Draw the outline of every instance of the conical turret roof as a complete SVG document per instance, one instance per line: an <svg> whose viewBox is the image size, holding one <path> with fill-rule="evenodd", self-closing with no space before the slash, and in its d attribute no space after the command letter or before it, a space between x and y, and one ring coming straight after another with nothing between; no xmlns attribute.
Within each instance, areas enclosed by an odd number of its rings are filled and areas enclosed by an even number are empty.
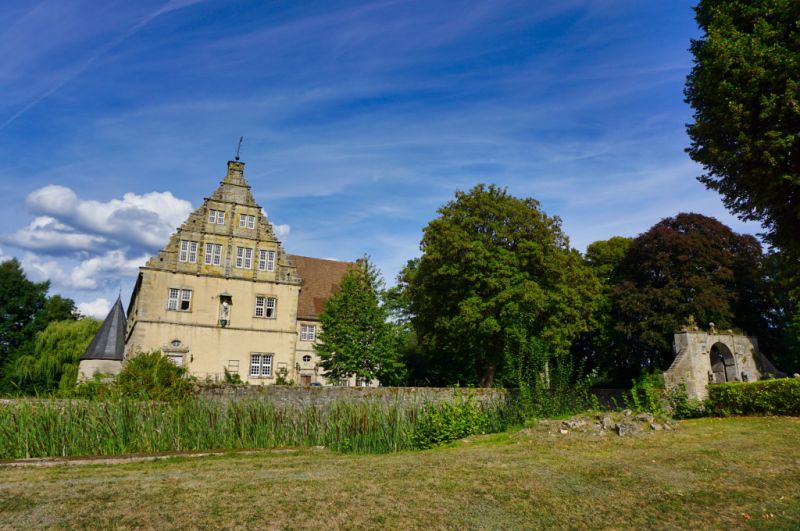
<svg viewBox="0 0 800 531"><path fill-rule="evenodd" d="M126 327L126 318L120 297L116 302L105 319L98 332L80 360L110 360L123 361Z"/></svg>

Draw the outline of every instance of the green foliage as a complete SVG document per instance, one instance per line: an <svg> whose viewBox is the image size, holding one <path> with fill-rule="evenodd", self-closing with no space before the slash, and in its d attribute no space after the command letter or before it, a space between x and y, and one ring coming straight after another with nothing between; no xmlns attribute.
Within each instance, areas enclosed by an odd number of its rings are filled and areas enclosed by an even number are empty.
<svg viewBox="0 0 800 531"><path fill-rule="evenodd" d="M663 375L660 372L644 373L634 380L630 393L630 401L626 401L631 409L638 412L644 412L652 414L656 416L662 416L666 413L665 404L665 395Z"/></svg>
<svg viewBox="0 0 800 531"><path fill-rule="evenodd" d="M616 236L609 239L591 243L587 248L584 258L585 263L591 268L601 283L601 292L596 301L595 310L591 316L588 330L580 335L572 345L572 355L588 369L596 371L600 380L615 375L615 367L618 363L617 354L620 349L625 348L626 341L614 332L614 322L612 314L612 303L611 292L618 281L618 269L630 249L633 239Z"/></svg>
<svg viewBox="0 0 800 531"><path fill-rule="evenodd" d="M15 374L14 366L19 358L33 355L36 334L44 330L50 322L62 320L75 320L76 313L73 301L56 295L48 298L46 294L49 288L49 282L36 283L29 281L24 274L19 262L14 258L0 263L0 390L9 393L19 393L20 389L12 378Z"/></svg>
<svg viewBox="0 0 800 531"><path fill-rule="evenodd" d="M679 419L697 418L705 416L708 414L706 402L694 399L689 399L685 385L682 381L679 385L666 391L665 396L667 407L666 411L672 418Z"/></svg>
<svg viewBox="0 0 800 531"><path fill-rule="evenodd" d="M738 328L756 334L763 329L766 299L761 282L761 251L759 243L752 236L736 234L717 220L698 214L683 214L663 220L635 239L616 271L616 283L611 290L615 359L615 366L610 368L620 377L633 377L644 370L666 369L674 357L672 349L673 335L694 315L701 327L707 327L712 321L719 329Z"/></svg>
<svg viewBox="0 0 800 531"><path fill-rule="evenodd" d="M62 393L66 396L103 399L130 399L164 401L182 401L190 398L194 391L194 379L188 376L186 368L177 366L169 358L156 351L146 353L138 353L125 361L119 374L114 377L98 374L92 380L79 384L73 391Z"/></svg>
<svg viewBox="0 0 800 531"><path fill-rule="evenodd" d="M414 446L421 449L427 449L472 435L502 430L507 427L507 420L503 405L492 404L488 408L478 403L472 394L465 396L461 394L456 394L454 401L435 404L426 403L419 414L414 428L413 439Z"/></svg>
<svg viewBox="0 0 800 531"><path fill-rule="evenodd" d="M706 172L700 179L706 186L721 193L726 206L743 219L760 221L767 229L770 241L800 256L800 170L800 28L800 3L795 0L701 0L695 9L697 22L704 35L691 43L695 66L686 81L685 99L694 108L694 122L687 126L692 143L688 151L693 159L703 165Z"/></svg>
<svg viewBox="0 0 800 531"><path fill-rule="evenodd" d="M398 348L399 339L393 324L388 322L388 311L379 303L382 284L379 272L369 259L365 258L345 274L337 291L327 300L320 316L321 330L314 348L320 356L326 379L339 380L354 376L361 379L378 380L385 384L402 378L403 366L399 359Z"/></svg>
<svg viewBox="0 0 800 531"><path fill-rule="evenodd" d="M421 348L427 357L422 363L432 384L462 383L487 387L496 383L516 385L517 377L514 367L505 364L515 349L524 348L520 343L533 337L543 341L550 352L560 356L568 351L573 340L586 329L600 287L596 278L582 262L579 254L571 250L558 218L547 216L533 198L520 199L493 185L478 185L468 192L457 192L455 199L439 209L440 216L427 225L421 244L422 258L405 272L413 324ZM514 345L505 344L511 336L506 332L513 328Z"/></svg>
<svg viewBox="0 0 800 531"><path fill-rule="evenodd" d="M225 401L194 398L179 402L145 401L117 396L110 400L18 401L0 408L0 459L81 455L105 455L218 449L291 447L320 445L339 451L363 453L381 453L414 449L417 423L425 417L422 406L380 401L337 402L323 406L279 407L270 401L258 400ZM488 432L504 430L511 418L505 402L477 405L459 406L462 426L474 414L469 411L478 410L480 430Z"/></svg>
<svg viewBox="0 0 800 531"><path fill-rule="evenodd" d="M276 372L276 378L275 385L291 386L295 384L294 380L290 380L288 377L288 369L285 367L280 367Z"/></svg>
<svg viewBox="0 0 800 531"><path fill-rule="evenodd" d="M238 373L231 372L224 366L224 377L223 381L225 384L236 385L240 385L244 383Z"/></svg>
<svg viewBox="0 0 800 531"><path fill-rule="evenodd" d="M59 389L66 390L75 386L80 358L84 353L100 327L101 322L91 318L84 318L79 320L57 321L49 323L45 329L37 334L32 353L18 357L12 367L8 377L23 394L47 394Z"/></svg>
<svg viewBox="0 0 800 531"><path fill-rule="evenodd" d="M737 415L800 415L800 378L783 378L746 383L737 382L709 385L708 407L711 413L722 416Z"/></svg>

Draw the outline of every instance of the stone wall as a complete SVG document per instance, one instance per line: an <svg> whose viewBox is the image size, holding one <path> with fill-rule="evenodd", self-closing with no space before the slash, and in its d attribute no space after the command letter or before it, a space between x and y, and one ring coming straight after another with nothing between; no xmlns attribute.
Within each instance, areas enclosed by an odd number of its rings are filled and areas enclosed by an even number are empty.
<svg viewBox="0 0 800 531"><path fill-rule="evenodd" d="M452 400L459 395L468 396L471 392L479 402L497 401L506 397L508 393L506 389L483 388L473 389L457 388L403 387L309 387L266 385L262 386L246 385L209 385L203 387L199 393L204 397L228 400L259 399L272 401L277 405L293 406L324 405L338 401L362 401L367 400L394 403L398 402L406 405L421 404L425 402L437 403Z"/></svg>

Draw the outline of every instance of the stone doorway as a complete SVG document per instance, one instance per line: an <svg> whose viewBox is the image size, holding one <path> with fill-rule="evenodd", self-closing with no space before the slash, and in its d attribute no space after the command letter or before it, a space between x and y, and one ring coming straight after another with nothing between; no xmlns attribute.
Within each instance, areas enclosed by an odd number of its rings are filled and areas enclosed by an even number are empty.
<svg viewBox="0 0 800 531"><path fill-rule="evenodd" d="M305 386L310 386L311 382L311 375L300 375L300 385Z"/></svg>
<svg viewBox="0 0 800 531"><path fill-rule="evenodd" d="M711 374L710 383L722 383L738 381L735 361L731 352L728 347L720 342L716 342L712 347L709 354L711 367Z"/></svg>

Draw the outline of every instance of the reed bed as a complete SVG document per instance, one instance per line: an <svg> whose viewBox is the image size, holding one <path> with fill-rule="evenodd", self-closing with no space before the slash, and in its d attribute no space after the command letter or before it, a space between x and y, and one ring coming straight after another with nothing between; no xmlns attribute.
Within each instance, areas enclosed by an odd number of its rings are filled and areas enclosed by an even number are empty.
<svg viewBox="0 0 800 531"><path fill-rule="evenodd" d="M363 453L385 453L415 448L414 434L416 425L439 406L428 404L408 405L378 401L349 402L344 401L323 405L277 407L273 402L261 400L224 401L196 398L182 402L160 402L119 399L106 401L86 400L50 400L14 402L0 408L0 459L65 456L110 455L201 450L323 446L340 451ZM504 402L473 405L484 420L481 425L492 432L506 428L508 416Z"/></svg>

